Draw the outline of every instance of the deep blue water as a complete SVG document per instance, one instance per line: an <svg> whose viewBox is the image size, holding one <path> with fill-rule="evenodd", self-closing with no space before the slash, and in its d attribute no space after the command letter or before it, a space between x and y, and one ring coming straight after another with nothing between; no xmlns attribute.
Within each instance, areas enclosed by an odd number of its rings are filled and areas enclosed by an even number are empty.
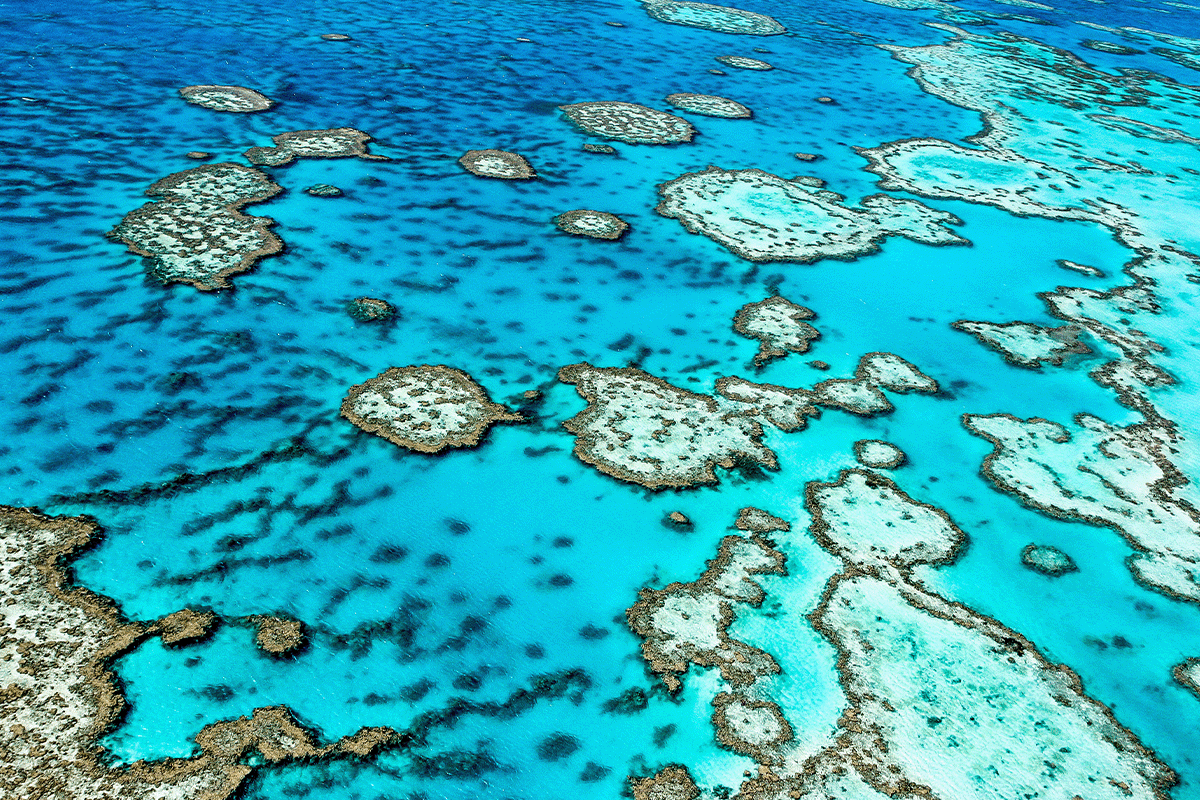
<svg viewBox="0 0 1200 800"><path fill-rule="evenodd" d="M933 11L902 11L861 1L740 3L782 21L791 36L738 37L655 22L634 2L220 3L0 3L7 38L0 50L0 220L0 502L96 516L108 537L77 564L77 579L144 621L192 604L232 616L280 610L313 629L312 649L283 663L255 651L249 629L228 626L206 644L175 651L151 641L117 663L132 710L104 743L118 761L189 754L201 726L281 702L330 740L371 724L401 728L460 697L477 705L454 725L433 730L425 747L370 763L291 766L259 773L247 798L617 797L629 773L676 760L691 765L699 783L735 786L751 762L719 749L709 726L712 675L692 674L674 700L653 688L622 615L642 586L695 578L742 506L756 505L790 519L790 576L764 582L787 622L739 621L749 641L776 654L785 671L778 682L799 737L824 738L842 709L829 647L803 620L833 566L804 532L803 486L853 465L853 441L884 437L909 454L895 478L912 496L945 508L972 538L962 560L927 576L933 587L1019 630L1083 677L1086 687L1182 776L1174 798L1200 798L1200 701L1170 681L1170 666L1200 652L1200 612L1135 585L1122 563L1130 549L1111 531L1050 520L992 489L977 473L989 445L962 429L959 415L1000 411L1067 422L1080 411L1125 424L1135 417L1085 375L1100 357L1037 373L1012 367L947 324L959 318L1050 323L1036 294L1059 285L1113 287L1131 254L1100 227L1020 217L969 203L928 201L959 216L971 247L935 248L895 238L859 261L753 265L653 212L656 184L707 165L819 176L852 202L877 190L855 148L916 136L958 141L980 130L979 116L926 94L876 42L910 45L945 41ZM604 477L571 457L572 437L557 424L583 407L573 388L553 382L557 367L577 361L620 367L644 349L643 369L703 393L721 375L748 371L755 346L729 330L734 312L772 287L818 312L814 357L833 365L827 376L795 357L771 364L758 378L791 387L849 374L863 353L884 349L911 360L952 392L895 398L896 412L869 421L830 410L802 434L767 434L782 466L761 480L725 473L718 487L652 494ZM306 160L270 172L286 193L247 212L273 217L287 249L215 294L149 281L141 260L104 236L158 178L196 165L183 154L202 149L224 162L284 131L347 125L369 132L386 161ZM469 372L500 402L535 388L547 392L538 423L494 429L482 448L428 457L361 433L336 416L346 389L393 365L447 363ZM1200 10L1157 2L1060 2L1052 12L967 0L959 7L995 15L1026 14L1048 24L995 17L994 26L1068 49L1105 68L1139 67L1195 84L1200 74L1155 55L1115 56L1079 48L1084 38L1112 39L1077 20L1200 37ZM686 147L620 145L617 156L590 155L555 106L604 98L652 105L678 90L728 96L754 109L753 121L692 118L701 135ZM181 102L177 87L206 83L249 85L279 102L264 114L220 114ZM462 151L493 146L522 152L542 176L529 184L478 180L455 164ZM615 212L633 226L621 243L581 240L555 231L552 216L580 206ZM1030 540L1062 547L1081 570L1054 581L1022 568L1017 555ZM502 704L541 675L574 671L565 690L514 716ZM392 326L356 324L343 305L361 294L389 299L401 312ZM179 489L104 501L84 493L137 488L253 463ZM765 58L775 71L709 74L724 53ZM651 693L648 708L632 715L607 712L604 703L637 686ZM437 757L473 753L479 774L437 777ZM539 745L562 734L579 746L557 760L539 756ZM1056 266L1056 258L1096 265L1109 277L1089 279ZM344 188L341 199L310 198L301 189L319 181ZM686 535L660 523L674 509L697 522ZM351 34L352 42L321 41L327 31ZM798 150L824 156L812 165L795 160Z"/></svg>

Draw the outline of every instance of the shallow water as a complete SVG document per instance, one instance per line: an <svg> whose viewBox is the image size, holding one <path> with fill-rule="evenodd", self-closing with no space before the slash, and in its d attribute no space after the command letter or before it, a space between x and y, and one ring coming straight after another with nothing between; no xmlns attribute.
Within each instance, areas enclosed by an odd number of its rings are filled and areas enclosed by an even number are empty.
<svg viewBox="0 0 1200 800"><path fill-rule="evenodd" d="M962 428L960 414L1005 412L1067 423L1081 411L1121 425L1138 417L1086 374L1113 354L1107 349L1037 372L1012 366L948 323L961 319L1055 324L1036 294L1063 285L1105 290L1127 282L1120 269L1134 255L1097 224L1022 217L965 201L925 201L960 218L968 247L934 247L895 237L855 261L753 264L655 212L655 185L709 165L818 177L853 205L879 189L855 148L926 136L959 143L981 129L980 116L925 92L878 43L911 46L946 41L936 13L847 0L810 4L748 0L741 7L774 16L788 36L737 36L655 22L634 2L367 5L320 2L195 5L162 0L98 4L0 3L9 38L0 50L0 126L6 143L0 248L0 431L0 502L97 518L107 537L75 564L77 582L114 599L132 620L151 620L188 605L232 616L281 611L309 625L312 647L290 660L273 659L254 648L251 628L225 624L209 642L175 650L151 640L116 662L131 711L102 741L115 763L192 754L202 726L281 702L328 741L373 724L403 729L463 698L469 710L430 728L423 746L365 761L263 768L244 791L253 800L409 797L617 797L630 775L685 762L701 787L737 786L753 761L720 748L709 724L716 674L694 668L673 698L648 674L623 616L641 588L695 579L742 507L759 506L792 522L779 541L790 575L763 579L773 616L743 615L731 630L781 662L772 684L801 741L822 746L844 706L831 647L806 621L835 566L806 532L803 486L854 466L853 442L885 438L909 456L893 478L916 499L944 508L971 538L958 562L922 572L930 587L1014 628L1082 677L1085 688L1181 776L1173 798L1200 798L1200 700L1171 680L1170 667L1200 652L1200 610L1136 585L1123 563L1131 548L1111 530L1042 516L991 487L978 472L991 446ZM942 384L940 395L891 395L895 412L867 419L828 409L802 433L766 432L780 469L720 471L717 486L654 493L604 476L571 456L573 437L559 425L585 405L554 373L568 363L639 367L691 391L709 393L722 374L795 388L850 375L862 354L896 352ZM105 237L156 179L198 165L183 154L202 149L222 163L284 131L344 126L367 130L382 161L306 159L267 171L285 192L244 212L273 218L286 248L216 293L152 281L141 258ZM389 367L444 362L470 373L499 402L518 404L523 390L545 391L534 422L494 428L480 447L430 456L401 449L337 417L346 390ZM986 15L980 33L1013 32L1067 50L1108 71L1135 67L1195 85L1200 74L1148 51L1162 42L1130 39L1144 53L1120 57L1080 47L1084 39L1118 40L1077 21L1200 37L1200 8L1161 2L1055 2L1051 12L966 0L957 7ZM754 110L752 121L686 115L700 132L693 143L669 147L615 143L615 156L582 152L588 137L561 119L558 104L613 99L664 109L663 96L682 91L728 96ZM808 354L752 368L755 344L730 330L736 309L775 291L814 310L820 336ZM1182 432L1196 438L1192 325L1185 314L1158 323L1176 334L1163 359L1180 383L1161 394ZM220 114L179 100L178 87L206 83L252 86L279 103L260 114ZM491 181L466 174L455 161L468 148L520 151L541 175L532 182ZM566 236L550 220L575 207L612 211L633 227L619 243ZM1080 570L1053 580L1022 567L1018 553L1031 541L1063 548ZM357 323L343 309L356 296L384 297L400 310L390 324ZM1192 145L1145 143L1147 165L1196 162ZM568 675L528 707L508 701L549 674ZM722 67L715 55L760 57L777 67L766 73ZM617 714L605 704L633 688L649 695L643 710ZM342 198L313 198L301 190L319 182L341 187ZM1058 259L1098 267L1103 279L1064 270ZM662 523L676 509L696 523L689 532Z"/></svg>

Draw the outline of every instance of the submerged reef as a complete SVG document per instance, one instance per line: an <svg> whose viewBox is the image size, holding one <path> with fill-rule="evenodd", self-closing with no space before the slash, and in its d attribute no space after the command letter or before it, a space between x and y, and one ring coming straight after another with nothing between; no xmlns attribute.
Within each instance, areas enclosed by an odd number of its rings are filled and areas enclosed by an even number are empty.
<svg viewBox="0 0 1200 800"><path fill-rule="evenodd" d="M244 153L244 157L253 164L260 166L279 166L287 164L298 158L336 158L357 157L369 159L386 160L384 156L375 155L367 152L366 145L373 137L352 127L320 130L305 130L282 133L273 137L274 147L252 147Z"/></svg>
<svg viewBox="0 0 1200 800"><path fill-rule="evenodd" d="M714 58L721 63L734 68L750 70L765 71L774 69L773 65L764 61L748 57L733 55L721 55Z"/></svg>
<svg viewBox="0 0 1200 800"><path fill-rule="evenodd" d="M150 258L148 273L164 283L188 283L204 291L229 287L228 276L251 269L260 258L282 251L283 243L269 228L276 223L268 217L248 216L239 211L243 206L273 197L283 190L260 171L232 163L222 163L198 167L170 175L151 185L146 193L159 199L132 211L108 234L110 238L123 242L134 252Z"/></svg>
<svg viewBox="0 0 1200 800"><path fill-rule="evenodd" d="M363 322L374 322L392 319L396 314L396 308L390 303L382 299L367 297L360 297L351 301L347 306L347 313L356 320Z"/></svg>
<svg viewBox="0 0 1200 800"><path fill-rule="evenodd" d="M853 447L856 459L863 466L879 469L894 469L904 464L906 460L906 454L898 447L888 442L880 440L861 440L854 443Z"/></svg>
<svg viewBox="0 0 1200 800"><path fill-rule="evenodd" d="M619 240L628 230L630 225L616 215L606 212L583 209L565 212L555 217L553 221L560 230L570 234L610 240Z"/></svg>
<svg viewBox="0 0 1200 800"><path fill-rule="evenodd" d="M1069 355L1091 354L1091 348L1079 340L1081 329L1077 326L1045 327L1023 322L1012 322L1002 324L961 320L951 324L954 328L974 336L979 342L1000 353L1006 361L1016 366L1037 369L1043 364L1061 366Z"/></svg>
<svg viewBox="0 0 1200 800"><path fill-rule="evenodd" d="M699 790L685 766L678 764L669 764L650 777L630 779L630 787L634 800L695 800L700 794Z"/></svg>
<svg viewBox="0 0 1200 800"><path fill-rule="evenodd" d="M642 0L643 7L651 17L662 22L700 28L721 33L752 35L775 35L785 33L787 29L777 21L769 16L734 8L684 0Z"/></svg>
<svg viewBox="0 0 1200 800"><path fill-rule="evenodd" d="M469 150L457 161L467 171L477 176L510 180L525 180L537 177L536 172L525 158L517 153L497 149Z"/></svg>
<svg viewBox="0 0 1200 800"><path fill-rule="evenodd" d="M1051 577L1058 577L1073 571L1077 571L1078 567L1067 553L1052 546L1032 543L1023 548L1020 556L1022 564L1035 571Z"/></svg>
<svg viewBox="0 0 1200 800"><path fill-rule="evenodd" d="M769 654L729 637L737 614L752 613L768 593L754 575L784 575L784 556L768 540L728 536L698 581L642 591L627 617L648 665L675 692L690 665L718 668L725 686L713 701L714 738L726 748L754 759L759 767L737 790L737 800L920 797L934 798L1061 797L1164 799L1176 776L1115 719L1109 709L1085 695L1076 674L1045 659L1032 642L993 619L931 592L912 574L915 567L952 562L966 537L945 512L911 498L892 481L876 473L857 469L843 471L834 483L811 482L804 493L814 539L841 562L808 620L835 648L837 674L847 708L826 742L799 742L773 694L777 664Z"/></svg>
<svg viewBox="0 0 1200 800"><path fill-rule="evenodd" d="M651 488L680 487L717 482L715 467L732 468L742 461L774 469L777 464L774 453L761 444L762 426L744 414L726 410L712 397L679 388L636 368L596 368L586 362L562 367L557 375L562 382L572 384L589 405L562 425L577 437L573 452L579 459L606 474Z"/></svg>
<svg viewBox="0 0 1200 800"><path fill-rule="evenodd" d="M403 447L425 453L435 453L449 447L470 447L478 444L494 423L523 421L523 417L490 400L485 390L463 371L443 365L421 365L388 369L374 378L352 387L341 405L341 415L359 428Z"/></svg>
<svg viewBox="0 0 1200 800"><path fill-rule="evenodd" d="M610 145L599 143L589 143L591 142L582 144L582 150L590 153L612 155L617 153L616 149Z"/></svg>
<svg viewBox="0 0 1200 800"><path fill-rule="evenodd" d="M759 349L754 358L754 365L760 366L772 360L784 357L790 353L804 353L821 334L806 321L815 317L814 312L808 308L795 304L780 296L774 296L758 302L746 304L739 309L733 320L733 330L741 335L759 341Z"/></svg>
<svg viewBox="0 0 1200 800"><path fill-rule="evenodd" d="M558 106L571 122L586 133L633 144L674 144L690 142L696 133L695 128L685 119L637 104L615 101L597 101Z"/></svg>
<svg viewBox="0 0 1200 800"><path fill-rule="evenodd" d="M187 102L213 110L238 113L249 113L267 110L273 106L274 102L262 94L254 90L238 86L216 85L195 85L182 88L178 92Z"/></svg>
<svg viewBox="0 0 1200 800"><path fill-rule="evenodd" d="M812 401L817 404L838 409L862 416L870 416L891 412L894 407L880 389L886 389L900 393L936 393L941 389L936 381L899 356L889 353L878 352L865 355L860 360L853 378L845 379L830 379L817 384L812 390Z"/></svg>
<svg viewBox="0 0 1200 800"><path fill-rule="evenodd" d="M880 250L880 242L888 236L903 236L925 244L944 245L968 243L947 226L962 224L954 215L931 208L917 201L878 194L865 198L858 208L845 206L843 196L821 188L822 182L815 179L784 179L758 169L727 170L712 166L703 171L686 174L658 186L660 201L655 209L659 214L679 220L688 231L708 237L743 258L753 261L790 261L806 263L828 258L849 260Z"/></svg>
<svg viewBox="0 0 1200 800"><path fill-rule="evenodd" d="M329 184L314 184L304 189L306 194L317 197L337 197L342 196L343 192L340 188Z"/></svg>
<svg viewBox="0 0 1200 800"><path fill-rule="evenodd" d="M308 642L303 623L293 618L267 615L255 615L248 619L255 627L254 641L258 648L272 655L279 656L291 655L303 649Z"/></svg>
<svg viewBox="0 0 1200 800"><path fill-rule="evenodd" d="M114 766L108 764L96 742L119 721L126 704L110 664L150 636L203 635L205 618L182 610L150 624L126 620L111 600L73 584L68 563L93 543L100 530L87 518L52 518L22 509L0 506L0 540L5 580L0 583L0 661L9 665L0 694L0 751L5 753L4 769L0 769L0 795L16 798L87 798L91 800L231 800L255 768L246 761L268 764L359 755L365 736L379 745L395 741L395 732L385 728L367 728L324 747L281 706L256 709L251 716L208 724L196 735L199 755Z"/></svg>
<svg viewBox="0 0 1200 800"><path fill-rule="evenodd" d="M1200 658L1190 658L1172 668L1172 675L1175 680L1190 691L1200 700Z"/></svg>
<svg viewBox="0 0 1200 800"><path fill-rule="evenodd" d="M742 104L727 98L717 96L691 93L674 93L665 98L666 102L673 106L682 110L707 116L736 119L748 118L752 117L752 111Z"/></svg>

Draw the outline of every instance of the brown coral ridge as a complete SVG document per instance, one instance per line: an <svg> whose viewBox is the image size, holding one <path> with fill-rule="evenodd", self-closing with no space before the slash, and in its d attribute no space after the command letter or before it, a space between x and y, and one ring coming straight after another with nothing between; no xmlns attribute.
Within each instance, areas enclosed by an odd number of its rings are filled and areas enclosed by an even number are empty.
<svg viewBox="0 0 1200 800"><path fill-rule="evenodd" d="M303 650L308 643L305 627L299 620L290 617L274 615L253 615L246 620L255 626L254 640L257 647L270 655L278 657L295 655Z"/></svg>
<svg viewBox="0 0 1200 800"><path fill-rule="evenodd" d="M448 448L477 446L494 423L522 422L525 418L490 400L487 391L462 370L443 365L422 365L405 367L392 367L368 381L351 387L341 406L341 415L359 428L405 448L425 453L436 453Z"/></svg>
<svg viewBox="0 0 1200 800"><path fill-rule="evenodd" d="M642 778L630 777L630 787L634 800L694 800L699 796L700 792L686 767L680 764L668 764L652 776Z"/></svg>
<svg viewBox="0 0 1200 800"><path fill-rule="evenodd" d="M333 128L335 129L303 130L282 133L272 137L273 147L253 147L244 152L244 157L257 166L280 166L288 164L299 158L336 158L357 157L370 160L391 160L384 156L369 153L365 145L373 139L368 133L352 128Z"/></svg>
<svg viewBox="0 0 1200 800"><path fill-rule="evenodd" d="M18 798L86 797L90 800L170 798L193 800L230 800L255 768L243 763L246 756L256 751L267 764L302 759L364 756L380 745L397 742L399 735L389 729L369 728L326 746L319 746L313 734L299 725L285 707L260 708L247 717L206 725L195 738L201 752L195 757L140 761L117 769L105 763L96 742L118 722L126 703L110 665L150 636L201 632L203 619L179 612L149 624L127 621L111 599L72 584L69 563L101 536L98 526L87 517L53 518L25 509L0 506L0 531L5 579L0 585L4 623L0 631L0 658L14 666L0 694L0 752L5 752L5 768L0 771L0 796Z"/></svg>
<svg viewBox="0 0 1200 800"><path fill-rule="evenodd" d="M241 207L272 198L283 189L258 170L231 163L220 163L192 168L162 178L147 189L145 194L158 199L128 213L119 225L107 234L109 238L125 243L131 251L151 259L149 273L164 283L187 282L204 292L229 287L228 276L251 269L262 257L279 253L284 244L270 229L276 222L271 218L241 214Z"/></svg>
<svg viewBox="0 0 1200 800"><path fill-rule="evenodd" d="M722 540L717 556L708 562L702 576L689 583L674 582L662 589L642 589L637 602L625 612L629 628L642 639L641 651L649 669L658 676L669 691L676 692L682 687L681 678L691 664L718 668L726 682L735 687L747 687L763 676L779 673L779 666L769 654L729 636L728 629L735 619L733 603L760 606L766 593L750 576L786 574L785 557L775 549L769 539L753 532L749 538L731 534Z"/></svg>

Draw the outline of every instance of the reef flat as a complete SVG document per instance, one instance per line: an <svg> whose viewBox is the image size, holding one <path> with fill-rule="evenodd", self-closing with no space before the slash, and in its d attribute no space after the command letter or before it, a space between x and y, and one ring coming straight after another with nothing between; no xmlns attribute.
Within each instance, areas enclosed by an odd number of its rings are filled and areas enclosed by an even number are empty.
<svg viewBox="0 0 1200 800"><path fill-rule="evenodd" d="M1014 322L1001 324L961 320L953 323L953 327L973 336L983 344L1000 353L1008 362L1017 366L1035 369L1044 364L1061 366L1068 356L1092 353L1091 348L1079 340L1081 329L1075 326L1045 327L1023 322Z"/></svg>
<svg viewBox="0 0 1200 800"><path fill-rule="evenodd" d="M733 100L719 96L690 93L673 93L664 98L670 105L682 110L707 116L735 119L744 119L753 117L752 111L744 105Z"/></svg>
<svg viewBox="0 0 1200 800"><path fill-rule="evenodd" d="M366 144L373 139L369 134L352 128L321 129L286 132L272 137L273 147L252 147L244 153L246 159L257 166L280 166L288 164L299 158L342 158L355 157L382 160L387 158L367 152Z"/></svg>
<svg viewBox="0 0 1200 800"><path fill-rule="evenodd" d="M191 800L230 800L256 768L245 763L252 753L260 765L366 755L396 737L389 729L367 728L324 747L282 707L258 708L249 716L207 725L197 734L198 756L138 762L118 767L108 765L95 742L120 720L126 703L110 664L151 635L172 631L172 641L203 631L203 621L173 613L156 624L127 621L110 599L73 585L68 564L100 535L97 526L88 519L47 517L24 509L0 507L0 541L3 545L3 579L0 583L0 653L6 666L3 690L0 694L0 746L6 754L4 769L0 769L0 788L7 798L85 797L97 800L144 798Z"/></svg>
<svg viewBox="0 0 1200 800"><path fill-rule="evenodd" d="M497 149L469 150L457 161L467 171L477 176L510 180L526 180L536 177L536 172L525 158L517 153Z"/></svg>
<svg viewBox="0 0 1200 800"><path fill-rule="evenodd" d="M747 772L736 798L827 798L1053 796L1164 798L1177 777L1114 718L1110 710L1086 695L1076 674L1045 659L1033 643L1000 623L926 589L913 573L914 566L952 563L967 538L944 511L911 498L889 479L867 470L846 470L832 483L812 482L806 487L805 504L812 517L811 536L841 562L808 620L836 649L836 672L847 703L835 733L823 746L801 746L782 707L771 695L778 664L770 654L730 637L729 630L739 613L754 613L768 593L757 576L786 575L779 546L755 533L748 539L728 535L699 580L643 590L627 615L631 630L641 638L646 664L675 692L690 665L718 669L726 687L713 700L714 737L723 746L756 761L757 775ZM695 781L675 763L655 776L680 792Z"/></svg>
<svg viewBox="0 0 1200 800"><path fill-rule="evenodd" d="M807 352L812 342L820 336L819 331L806 321L816 317L811 309L795 304L780 296L776 296L742 306L734 316L733 327L735 332L759 342L759 349L753 360L755 365L761 365L789 354Z"/></svg>
<svg viewBox="0 0 1200 800"><path fill-rule="evenodd" d="M491 426L499 422L519 422L523 417L491 401L484 389L463 371L441 364L390 368L364 383L352 386L341 406L341 415L364 431L380 436L402 447L426 453L435 453L450 447L469 447L478 444Z"/></svg>
<svg viewBox="0 0 1200 800"><path fill-rule="evenodd" d="M878 194L864 199L858 208L844 205L844 197L822 188L823 182L816 179L784 179L759 169L727 170L712 165L702 172L688 173L658 186L660 201L655 209L659 214L679 220L688 231L709 237L742 258L753 261L790 261L808 263L827 258L849 260L878 251L882 240L890 236L901 236L932 245L966 244L965 240L947 226L962 224L954 215L928 207L918 201Z"/></svg>
<svg viewBox="0 0 1200 800"><path fill-rule="evenodd" d="M130 250L149 258L148 274L164 283L189 283L204 292L229 287L228 276L250 270L260 258L280 252L284 243L269 229L276 223L268 217L249 216L239 212L246 204L267 200L283 190L260 171L232 163L222 163L198 167L169 175L150 186L145 193L159 199L128 213L119 225L109 233L109 237L128 245Z"/></svg>
<svg viewBox="0 0 1200 800"><path fill-rule="evenodd" d="M662 22L700 28L720 33L769 36L785 33L786 29L776 20L766 15L734 8L686 0L642 0L642 5L651 17Z"/></svg>
<svg viewBox="0 0 1200 800"><path fill-rule="evenodd" d="M597 101L565 105L559 107L569 121L585 132L599 137L621 141L632 144L657 144L664 145L691 142L696 132L695 128L686 120L667 113L636 104L617 101Z"/></svg>
<svg viewBox="0 0 1200 800"><path fill-rule="evenodd" d="M236 113L250 113L264 111L272 107L275 103L264 95L254 90L239 86L215 85L195 85L181 88L178 93L189 103L213 110Z"/></svg>

